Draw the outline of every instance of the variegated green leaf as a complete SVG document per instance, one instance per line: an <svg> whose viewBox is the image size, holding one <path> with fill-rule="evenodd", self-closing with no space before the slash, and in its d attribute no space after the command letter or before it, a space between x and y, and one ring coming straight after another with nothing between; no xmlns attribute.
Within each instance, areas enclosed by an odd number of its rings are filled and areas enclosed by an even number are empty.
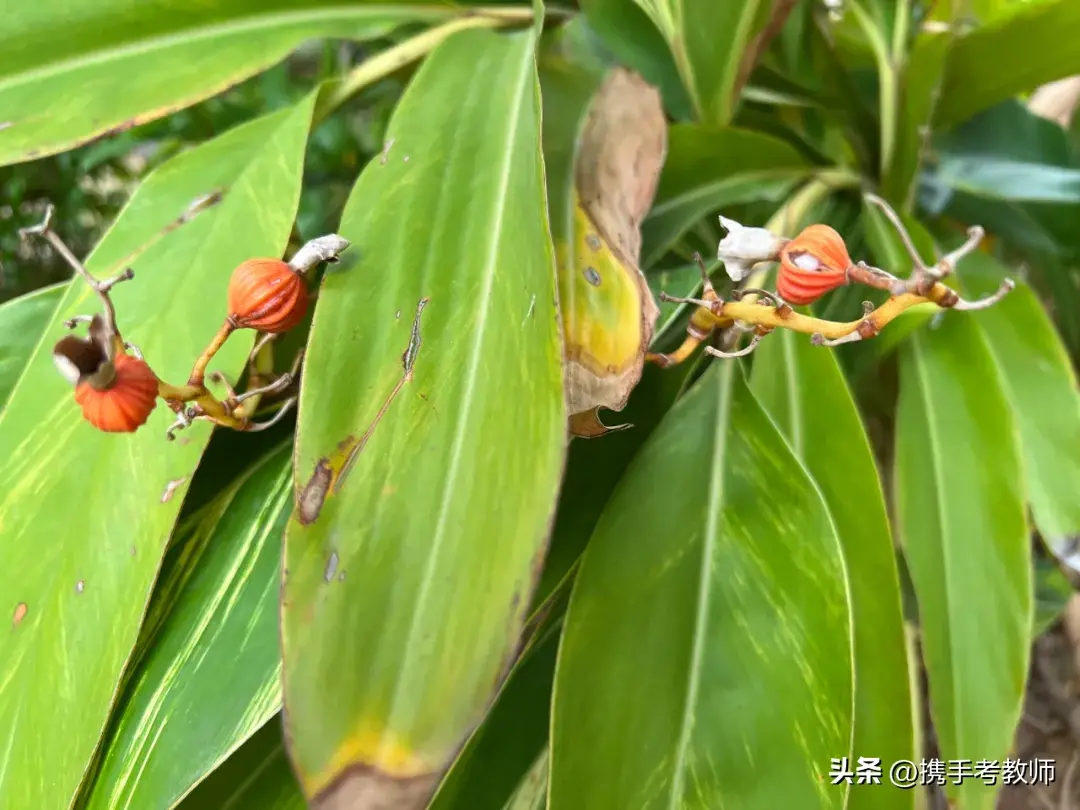
<svg viewBox="0 0 1080 810"><path fill-rule="evenodd" d="M29 360L21 382L0 418L0 535L0 608L11 624L0 661L0 808L65 807L74 797L104 729L126 661L131 654L162 555L189 482L210 435L211 425L200 421L171 444L164 435L173 414L160 404L136 434L103 434L84 421L69 386L52 365L50 348L65 331L62 320L97 308L98 302L86 285L70 285L43 340ZM130 265L136 276L112 289L123 337L140 347L158 376L176 382L186 380L193 362L226 318L226 290L231 270L245 258L282 255L294 220L315 93L299 104L260 118L170 160L145 181L86 263L91 271L106 277ZM212 365L235 379L251 348L252 336L240 334L224 346Z"/></svg>
<svg viewBox="0 0 1080 810"><path fill-rule="evenodd" d="M146 656L139 662L106 744L103 759L85 806L89 810L126 807L171 807L280 709L280 659L277 609L282 535L293 504L290 446L285 446L250 469L204 509L199 519L178 538L187 556L197 560L167 610L162 626L148 641Z"/></svg>

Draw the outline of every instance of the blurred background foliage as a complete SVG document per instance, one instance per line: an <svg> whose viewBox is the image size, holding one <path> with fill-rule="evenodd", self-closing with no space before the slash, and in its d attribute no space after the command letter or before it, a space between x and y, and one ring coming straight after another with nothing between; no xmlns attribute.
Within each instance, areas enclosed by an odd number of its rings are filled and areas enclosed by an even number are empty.
<svg viewBox="0 0 1080 810"><path fill-rule="evenodd" d="M144 177L178 152L206 141L248 120L295 104L319 82L339 75L409 34L408 27L394 36L367 42L321 40L303 45L284 61L222 93L173 114L58 154L0 169L0 267L0 302L69 278L71 271L47 244L34 240L21 240L17 231L40 221L46 204L52 202L62 214L56 221L57 231L78 256L87 255ZM344 107L313 130L308 146L301 203L294 238L298 243L333 230L360 168L381 149L386 125L408 76L405 70L402 76L391 76L353 96Z"/></svg>

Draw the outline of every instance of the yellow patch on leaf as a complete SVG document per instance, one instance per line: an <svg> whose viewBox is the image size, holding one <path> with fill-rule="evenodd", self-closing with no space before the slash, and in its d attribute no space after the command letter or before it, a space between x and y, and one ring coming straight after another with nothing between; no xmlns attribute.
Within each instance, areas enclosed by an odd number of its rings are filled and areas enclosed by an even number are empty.
<svg viewBox="0 0 1080 810"><path fill-rule="evenodd" d="M423 759L408 745L391 732L376 726L365 724L357 732L346 738L336 750L323 770L318 773L303 777L306 796L318 795L343 773L360 764L393 779L408 779L429 774L436 765Z"/></svg>

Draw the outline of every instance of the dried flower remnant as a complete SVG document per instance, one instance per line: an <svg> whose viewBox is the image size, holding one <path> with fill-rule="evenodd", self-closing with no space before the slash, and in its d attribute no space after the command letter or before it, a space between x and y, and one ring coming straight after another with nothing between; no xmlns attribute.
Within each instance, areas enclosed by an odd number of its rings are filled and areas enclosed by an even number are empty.
<svg viewBox="0 0 1080 810"><path fill-rule="evenodd" d="M660 300L695 305L683 344L670 354L648 354L647 359L664 367L682 362L717 330L732 329L734 334L750 333L754 336L746 348L728 353L708 346L707 352L718 357L738 357L750 353L760 340L779 327L810 335L814 345L836 345L875 337L889 322L914 305L930 303L942 308L969 311L986 308L998 302L1016 285L1008 278L993 295L969 303L942 282L965 256L977 249L985 234L980 225L969 228L967 242L929 267L923 262L897 213L881 198L868 194L866 198L884 212L911 256L914 270L907 280L862 262L852 263L842 235L824 224L810 225L792 240L774 234L775 243L756 231L726 219L720 219L728 232L717 253L733 279L741 280L752 265L769 260L780 262L776 293L747 289L735 292L727 302L716 293L700 255L694 254L703 276L702 298L680 298L661 293ZM847 323L826 320L795 312L790 304L803 305L814 302L833 289L850 284L860 284L889 293L889 299L877 308L865 303L862 318ZM747 292L761 296L762 301L742 301Z"/></svg>
<svg viewBox="0 0 1080 810"><path fill-rule="evenodd" d="M41 224L21 231L21 237L39 236L47 241L100 298L102 314L77 316L65 322L69 330L88 323L88 337L67 336L56 343L52 356L57 369L74 387L76 400L86 421L101 432L131 433L146 423L160 397L178 418L165 434L172 440L176 431L200 418L234 430L261 431L277 423L295 403L295 395L284 401L269 421L256 423L254 417L263 396L284 391L295 379L302 352L298 356L291 372L273 377L268 343L276 336L297 325L305 316L309 300L304 275L322 262L335 262L350 243L335 233L314 239L300 248L288 263L278 259L253 259L242 263L234 272L228 295L228 314L221 329L193 365L187 384L178 387L159 378L137 348L123 339L117 325L116 314L109 292L115 284L134 278L131 268L111 279L99 281L75 257L51 227L54 208L50 205ZM248 360L250 368L248 389L238 395L226 382L227 397L221 401L205 385L207 365L235 329L251 327L261 334ZM224 379L215 371L209 378Z"/></svg>
<svg viewBox="0 0 1080 810"><path fill-rule="evenodd" d="M736 282L742 281L752 270L755 265L763 262L776 261L787 240L772 233L764 228L746 227L733 220L720 216L720 224L729 232L719 244L717 257L722 262L729 277Z"/></svg>

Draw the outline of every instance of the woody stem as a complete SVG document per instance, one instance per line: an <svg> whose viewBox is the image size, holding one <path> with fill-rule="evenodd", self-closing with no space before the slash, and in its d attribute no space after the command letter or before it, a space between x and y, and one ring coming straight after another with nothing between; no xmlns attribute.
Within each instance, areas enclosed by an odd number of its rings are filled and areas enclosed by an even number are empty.
<svg viewBox="0 0 1080 810"><path fill-rule="evenodd" d="M865 199L880 209L889 220L898 234L905 248L911 257L916 274L921 270L925 271L927 267L918 252L910 235L897 212L882 198L872 193L864 193Z"/></svg>
<svg viewBox="0 0 1080 810"><path fill-rule="evenodd" d="M984 229L978 225L968 228L968 239L959 247L942 258L938 263L942 276L951 273L959 261L978 248L985 235Z"/></svg>
<svg viewBox="0 0 1080 810"><path fill-rule="evenodd" d="M267 334L257 340L248 359L248 390L262 388L273 374L274 357L273 348L273 341L277 335ZM254 415L261 399L261 393L242 408L246 414Z"/></svg>
<svg viewBox="0 0 1080 810"><path fill-rule="evenodd" d="M272 372L272 355L268 344L256 359L256 366L249 378L249 389L236 398L238 405L234 412L238 417L248 420L253 418L264 395L278 392L288 387L297 377L303 358L303 349L299 352L294 360L291 370L268 384L260 384L262 380L270 376Z"/></svg>
<svg viewBox="0 0 1080 810"><path fill-rule="evenodd" d="M50 245L73 270L86 281L100 299L104 312L106 324L112 335L119 335L116 319L115 309L108 292L115 284L133 277L133 271L129 269L115 277L100 283L66 245L60 237L50 226L55 210L52 204L48 204L43 221L39 225L19 230L21 236L38 235L45 239Z"/></svg>
<svg viewBox="0 0 1080 810"><path fill-rule="evenodd" d="M716 314L719 319L744 321L768 328L784 328L811 335L820 334L824 339L833 340L858 332L862 338L872 337L903 312L918 304L933 303L948 308L955 294L952 290L937 283L927 296L908 293L891 298L861 319L849 322L837 322L804 315L786 307L778 309L773 307L732 301L724 303Z"/></svg>

